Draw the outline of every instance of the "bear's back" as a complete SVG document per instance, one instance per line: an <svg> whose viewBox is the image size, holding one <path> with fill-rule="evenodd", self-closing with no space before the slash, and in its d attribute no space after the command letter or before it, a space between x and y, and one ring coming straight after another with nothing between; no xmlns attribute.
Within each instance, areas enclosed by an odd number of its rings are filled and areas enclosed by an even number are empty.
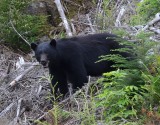
<svg viewBox="0 0 160 125"><path fill-rule="evenodd" d="M100 33L98 34L93 34L81 36L77 36L68 38L63 38L58 40L64 42L66 42L73 41L79 43L86 43L94 41L98 40L96 41L101 41L102 42L107 40L108 39L112 39L117 38L117 36L113 34L105 33Z"/></svg>

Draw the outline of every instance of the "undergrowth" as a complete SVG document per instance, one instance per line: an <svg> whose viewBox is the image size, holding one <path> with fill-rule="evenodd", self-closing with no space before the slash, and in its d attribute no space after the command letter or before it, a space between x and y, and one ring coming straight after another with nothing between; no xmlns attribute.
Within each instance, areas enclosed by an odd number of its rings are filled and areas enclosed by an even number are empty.
<svg viewBox="0 0 160 125"><path fill-rule="evenodd" d="M71 120L73 125L95 125L99 124L112 125L133 125L154 124L152 125L160 124L160 106L159 108L160 100L160 61L159 48L160 46L156 43L150 40L151 33L140 32L134 37L137 41L131 45L133 47L130 49L122 49L114 50L112 51L130 52L135 55L135 58L127 59L115 54L112 55L102 56L99 61L108 60L116 62L114 66L115 71L104 73L102 78L98 79L97 83L94 84L94 88L96 85L96 91L91 87L92 91L88 94L86 94L86 91L83 91L79 94L71 98L71 105L69 109L60 107L61 112L56 112L57 116L61 117L63 116L63 112L67 112L67 117ZM139 4L137 10L137 14L133 16L131 24L142 24L151 19L147 17L153 16L158 12L159 8L159 1L157 0L155 1L145 0ZM125 36L130 35L124 31L117 30L116 32L121 36ZM59 110L59 104L56 102L53 111ZM106 9L107 13L112 13L111 10ZM105 27L103 23L101 28ZM101 14L97 16L102 16ZM105 19L101 21L103 22ZM58 118L56 117L59 122ZM108 0L105 1L108 2Z"/></svg>
<svg viewBox="0 0 160 125"><path fill-rule="evenodd" d="M137 4L136 13L136 14L132 16L130 20L132 25L135 25L144 24L150 20L154 18L152 17L156 16L154 15L160 11L160 1L158 0L144 0L142 1Z"/></svg>
<svg viewBox="0 0 160 125"><path fill-rule="evenodd" d="M104 55L103 60L108 59L118 63L120 62L122 68L124 64L126 69L120 69L111 72L105 73L103 78L99 79L99 83L100 83L102 87L99 94L96 97L99 99L97 103L97 107L103 107L104 111L104 119L107 124L112 124L116 125L123 124L145 124L146 119L154 120L159 118L159 110L160 90L160 80L159 73L160 56L158 53L158 47L157 43L149 40L149 34L142 32L136 36L139 40L136 44L136 60L126 61L121 57L117 58L115 55L105 56ZM119 65L115 65L115 67L119 68ZM135 65L129 65L127 64L137 64ZM157 110L152 110L155 109Z"/></svg>
<svg viewBox="0 0 160 125"><path fill-rule="evenodd" d="M26 11L27 7L32 1L33 0L22 0L24 1L18 0L10 0L12 1L4 0L0 0L0 30L1 28L0 35L1 41L4 41L5 44L10 47L14 48L14 50L21 49L19 50L23 50L23 52L28 52L30 49L29 45L17 34L17 32L25 39L29 42L32 42L36 40L47 33L45 32L48 32L49 28L47 25L47 21L45 16L39 15L40 16L32 15L31 15L24 11Z"/></svg>

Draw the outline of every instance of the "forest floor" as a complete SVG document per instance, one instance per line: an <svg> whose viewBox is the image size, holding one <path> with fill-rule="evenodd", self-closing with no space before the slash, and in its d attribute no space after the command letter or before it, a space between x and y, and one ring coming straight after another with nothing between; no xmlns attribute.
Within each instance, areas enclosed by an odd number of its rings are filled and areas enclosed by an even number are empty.
<svg viewBox="0 0 160 125"><path fill-rule="evenodd" d="M20 60L18 59L22 56L25 61L25 64L31 61L27 60L27 56L23 56L23 54L19 54L15 53L11 50L8 48L4 46L0 46L1 53L0 56L0 108L0 125L12 125L15 120L19 121L20 124L25 121L26 122L30 122L27 120L35 120L46 112L48 111L48 107L52 107L49 105L51 105L49 99L46 98L49 97L49 81L47 80L48 74L47 70L40 66L35 66L34 69L25 74L21 79L17 81L15 85L10 85L11 82L17 77L21 75L24 71L30 67L30 64L26 65L24 65L19 68L16 67L16 62ZM26 121L23 119L27 119Z"/></svg>
<svg viewBox="0 0 160 125"><path fill-rule="evenodd" d="M0 100L0 125L35 125L34 121L36 120L43 121L47 121L51 124L54 124L54 120L52 115L45 115L49 110L53 108L53 104L51 103L50 96L49 76L47 68L44 68L40 65L32 65L34 64L31 59L29 55L24 55L24 54L20 52L16 53L7 47L3 45L0 45ZM58 103L63 106L63 108L67 111L69 110L71 106L71 102L70 98L67 98L63 100L59 100ZM59 119L59 121L58 121L60 125L75 125L74 118L69 117L71 118L63 119ZM95 82L98 78L91 78L91 82ZM17 64L21 62L21 63L24 63L20 65ZM73 106L74 104L72 100L72 102ZM13 80L17 80L16 82Z"/></svg>

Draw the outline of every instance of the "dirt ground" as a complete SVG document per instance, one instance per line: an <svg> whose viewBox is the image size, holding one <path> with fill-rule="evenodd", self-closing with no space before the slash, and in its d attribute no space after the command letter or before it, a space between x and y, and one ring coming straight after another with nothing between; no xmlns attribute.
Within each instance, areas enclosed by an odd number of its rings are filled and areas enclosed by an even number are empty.
<svg viewBox="0 0 160 125"><path fill-rule="evenodd" d="M28 65L22 65L20 68L16 68L16 62L19 61L19 57L22 57L22 55L13 52L8 48L4 46L1 45L0 48L0 113L0 125L12 125L14 120L17 120L21 125L25 121L26 123L23 124L32 124L27 122L30 122L29 119L32 121L36 119L48 111L48 107L50 107L50 100L48 99L49 95L49 80L48 69L44 69L44 68L40 66L36 66L22 77L17 83L16 81L16 85L11 86L10 84L17 76L21 75L24 71L30 67L32 63L31 62L26 55L23 55L26 64L28 63Z"/></svg>
<svg viewBox="0 0 160 125"><path fill-rule="evenodd" d="M49 121L50 125L54 125L53 121L51 121L53 118L52 114L51 116L44 117L48 110L52 109L53 105L50 100L50 87L49 85L50 81L49 77L48 70L47 68L44 69L41 65L37 65L33 66L34 62L36 62L35 60L28 55L26 55L19 53L15 53L11 50L5 46L1 45L0 46L0 125L35 125L34 121L36 120ZM66 98L66 99L59 101L58 105L62 105L64 109L68 112L71 108L74 109L74 107L77 102L71 101L70 98ZM76 120L72 117L70 117L66 119L60 119L60 124L58 125L77 125L80 121L76 119ZM78 105L80 105L84 103L82 99L78 98L77 100L80 100ZM21 76L22 75L23 75L15 84L11 84L15 80ZM97 81L97 78L91 78L91 82L93 82ZM22 63L20 67L18 69L17 62L21 62ZM25 63L23 64L21 60L19 59L23 57ZM31 69L27 72L25 72L29 69Z"/></svg>

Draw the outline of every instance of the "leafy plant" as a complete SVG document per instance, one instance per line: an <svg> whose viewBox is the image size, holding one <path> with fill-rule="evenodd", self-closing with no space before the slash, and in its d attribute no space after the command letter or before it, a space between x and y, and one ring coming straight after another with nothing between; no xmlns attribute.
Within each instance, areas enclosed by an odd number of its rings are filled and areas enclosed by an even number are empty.
<svg viewBox="0 0 160 125"><path fill-rule="evenodd" d="M5 43L9 45L13 48L16 49L20 49L24 51L28 51L29 47L19 36L16 32L15 30L24 37L27 41L31 42L36 39L45 34L46 31L47 33L46 26L46 17L42 16L35 16L25 13L25 9L27 6L31 1L32 0L22 0L24 1L18 0L10 0L12 1L4 0L0 0L1 4L0 5L0 26L1 30L0 34L0 38L3 38L3 41L5 41Z"/></svg>
<svg viewBox="0 0 160 125"><path fill-rule="evenodd" d="M114 38L115 41L119 42L119 45L123 46L122 48L110 50L112 51L111 54L105 55L98 57L101 59L98 61L97 62L108 60L106 61L110 61L114 64L111 66L115 68L113 69L117 69L119 68L123 69L125 68L129 68L129 69L137 67L137 69L139 65L138 65L136 56L135 49L136 49L134 43L126 41L126 40L119 38ZM127 55L127 57L122 56L123 54Z"/></svg>
<svg viewBox="0 0 160 125"><path fill-rule="evenodd" d="M154 17L156 13L158 13L160 10L160 1L158 0L143 0L143 1L138 3L137 6L136 10L137 14L133 16L132 16L131 20L131 24L134 25L144 24L145 23Z"/></svg>
<svg viewBox="0 0 160 125"><path fill-rule="evenodd" d="M92 94L88 95L85 90L84 92L82 91L78 97L78 98L76 97L73 98L73 102L77 105L77 109L75 110L73 110L71 111L73 115L76 119L80 120L80 124L83 125L97 125L97 121L96 112L97 111L96 106L96 101L94 99L92 87L90 89L91 92L90 93ZM79 97L82 99L78 99ZM101 113L100 115L102 115ZM100 119L99 121L101 121Z"/></svg>
<svg viewBox="0 0 160 125"><path fill-rule="evenodd" d="M131 119L135 119L137 116L137 112L138 112L137 108L140 102L142 103L144 100L141 95L141 88L137 86L133 85L127 85L128 83L127 79L130 77L130 74L123 70L116 70L118 71L114 71L107 73L104 74L104 78L100 79L99 82L102 83L102 88L103 88L99 94L98 93L97 97L99 100L97 104L98 108L102 106L105 110L104 116L107 122L110 122L116 120L120 122L123 122L123 119L129 118ZM134 80L131 82L135 82ZM136 106L136 110L135 108Z"/></svg>
<svg viewBox="0 0 160 125"><path fill-rule="evenodd" d="M63 108L59 106L58 103L54 103L52 110L49 110L46 116L47 116L47 117L46 121L42 121L42 122L38 120L35 121L35 123L38 123L40 125L59 125L59 122L63 120L68 119L70 117L70 113L62 109Z"/></svg>
<svg viewBox="0 0 160 125"><path fill-rule="evenodd" d="M115 54L111 55L103 56L101 61L106 60L110 60L116 63L115 64L114 67L118 69L117 71L107 72L109 73L104 73L103 77L98 81L102 87L97 96L98 101L97 102L97 106L102 108L104 113L104 117L107 123L116 125L121 124L132 124L135 119L145 117L141 114L145 108L146 118L148 113L152 114L153 118L158 117L158 114L153 111L153 107L157 106L160 102L159 103L160 97L160 91L159 93L160 87L159 66L160 62L159 49L159 45L149 39L151 34L149 33L140 32L136 37L137 41L133 47L135 52L136 58L135 60L127 60L120 56ZM123 49L119 49L115 51L128 52L128 50ZM136 121L142 124L143 120L141 121Z"/></svg>
<svg viewBox="0 0 160 125"><path fill-rule="evenodd" d="M67 119L71 116L70 112L63 110L63 106L58 104L58 102L60 99L62 95L61 94L58 96L57 96L53 94L54 92L54 88L55 88L57 84L53 86L51 84L50 86L51 88L53 93L49 93L49 96L46 98L51 102L53 106L51 110L48 111L46 115L46 119L45 121L35 120L34 122L39 124L40 125L59 125L59 122ZM51 82L52 77L50 75L46 75L40 79L40 81L44 81L45 80L49 82L50 84Z"/></svg>
<svg viewBox="0 0 160 125"><path fill-rule="evenodd" d="M138 12L142 17L143 15L144 20L148 21L150 19L154 17L152 16L156 16L154 15L160 11L160 1L158 0L143 0L143 1L138 3L137 13Z"/></svg>

